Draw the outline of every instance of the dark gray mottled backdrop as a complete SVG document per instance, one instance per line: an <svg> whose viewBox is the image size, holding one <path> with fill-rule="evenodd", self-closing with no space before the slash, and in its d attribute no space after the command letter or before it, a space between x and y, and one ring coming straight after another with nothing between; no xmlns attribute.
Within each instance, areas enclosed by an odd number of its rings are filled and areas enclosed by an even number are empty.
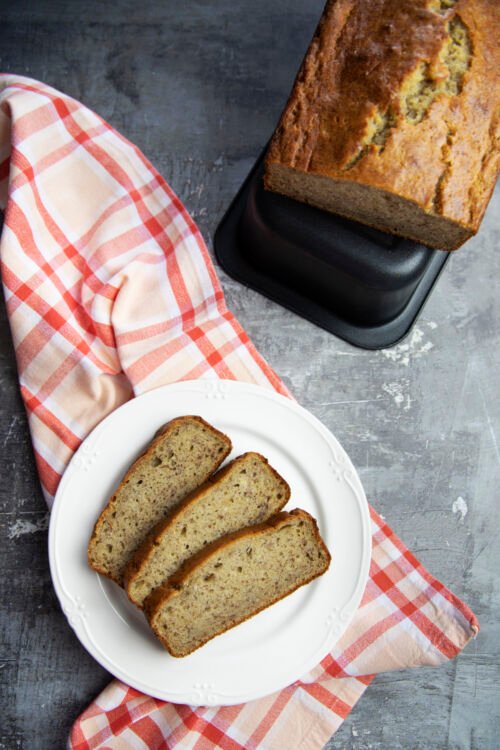
<svg viewBox="0 0 500 750"><path fill-rule="evenodd" d="M429 568L474 608L482 624L482 633L456 661L444 667L379 676L329 746L357 750L497 748L500 728L499 603L499 449L497 439L500 424L499 369L499 194L497 190L480 234L451 259L410 338L390 351L370 352L355 349L220 274L229 303L259 348L303 404L324 421L346 447L362 477L368 497ZM188 206L210 246L216 224L271 133L322 8L321 0L262 0L174 1L0 0L0 69L38 78L85 102L142 149ZM1 530L0 745L2 749L50 750L63 747L71 722L110 679L80 646L60 611L51 584L47 560L47 515L35 473L26 421L18 391L9 331L3 311L0 323L0 526Z"/></svg>

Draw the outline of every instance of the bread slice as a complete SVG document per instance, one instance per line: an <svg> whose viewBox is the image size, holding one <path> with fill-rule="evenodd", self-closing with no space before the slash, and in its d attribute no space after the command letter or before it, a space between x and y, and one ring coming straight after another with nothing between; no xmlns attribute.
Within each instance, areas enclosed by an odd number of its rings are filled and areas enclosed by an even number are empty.
<svg viewBox="0 0 500 750"><path fill-rule="evenodd" d="M126 568L124 576L126 590L131 601L141 608L146 597L180 568L181 564L208 544L225 535L247 526L265 521L283 508L290 496L290 488L283 478L269 465L267 459L255 452L249 452L234 460L183 501L178 508L153 531L135 553Z"/></svg>
<svg viewBox="0 0 500 750"><path fill-rule="evenodd" d="M96 522L88 547L88 562L93 569L123 586L123 570L131 555L143 541L152 528L188 494L205 481L220 465L231 450L232 444L228 437L197 416L184 416L172 420L159 430L152 442L143 455L138 458L128 471Z"/></svg>
<svg viewBox="0 0 500 750"><path fill-rule="evenodd" d="M247 528L223 538L189 560L182 569L146 599L145 610L152 629L165 647L173 656L182 657L190 654L215 636L224 632L259 612L325 572L330 564L330 555L319 533L316 521L305 511L297 509L289 513L282 512L266 523Z"/></svg>

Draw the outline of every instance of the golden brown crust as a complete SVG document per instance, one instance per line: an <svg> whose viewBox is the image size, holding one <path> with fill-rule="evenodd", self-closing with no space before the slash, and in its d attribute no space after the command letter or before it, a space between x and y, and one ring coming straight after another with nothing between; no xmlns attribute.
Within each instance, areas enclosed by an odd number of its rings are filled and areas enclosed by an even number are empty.
<svg viewBox="0 0 500 750"><path fill-rule="evenodd" d="M464 229L463 239L454 241L455 247L477 231L493 189L500 164L499 133L500 4L492 0L361 0L329 0L272 140L266 160L265 187L278 190L270 176L273 165L287 167L299 173L325 176L334 180L369 186L417 205L424 214L445 218ZM456 87L444 92L438 87L451 68L444 68L443 49L451 40L451 28L458 28L464 53L463 67L456 69ZM420 120L407 113L401 93L420 69L423 78L415 82L420 96L430 95ZM367 135L374 121L381 127L372 139ZM348 205L343 215L350 216ZM451 45L453 55L458 47Z"/></svg>
<svg viewBox="0 0 500 750"><path fill-rule="evenodd" d="M158 429L153 439L149 444L144 451L133 463L129 468L105 507L101 512L96 522L88 545L87 554L88 565L97 572L109 578L119 585L123 586L123 580L114 576L108 571L102 568L92 557L93 549L98 537L99 531L109 515L113 513L115 506L116 497L120 489L126 482L129 477L142 463L146 463L154 453L157 446L164 438L167 433L173 431L179 423L183 423L187 420L194 420L201 424L207 429L218 436L227 445L222 454L221 452L219 466L232 450L232 444L230 439L224 434L216 429L201 417L196 415L187 415L174 418Z"/></svg>
<svg viewBox="0 0 500 750"><path fill-rule="evenodd" d="M168 640L158 629L153 621L158 610L179 593L179 588L193 572L212 557L216 556L243 537L250 539L266 533L271 529L276 529L287 525L291 519L300 518L312 523L315 538L325 557L325 565L323 569L300 581L284 595L278 596L246 616L236 620L228 626L211 635L209 640L225 632L234 626L245 621L284 598L289 594L323 574L329 567L331 560L331 556L320 534L316 520L304 510L298 508L288 512L282 511L263 523L236 531L211 544L188 560L175 575L148 596L144 604L145 613L155 634L169 652L176 657L181 657L188 654L175 652ZM202 642L195 650L203 645Z"/></svg>
<svg viewBox="0 0 500 750"><path fill-rule="evenodd" d="M232 460L232 461L214 474L203 484L191 493L163 520L153 529L136 551L126 567L124 575L124 587L132 603L142 608L142 605L135 600L131 593L130 588L134 581L140 574L143 565L149 561L157 545L161 543L163 535L167 533L172 524L176 522L179 515L184 513L188 507L196 503L199 497L209 488L225 477L236 465L251 456L255 456L264 462L273 474L283 485L284 494L281 508L289 501L291 491L289 485L269 463L263 455L256 452L248 452Z"/></svg>

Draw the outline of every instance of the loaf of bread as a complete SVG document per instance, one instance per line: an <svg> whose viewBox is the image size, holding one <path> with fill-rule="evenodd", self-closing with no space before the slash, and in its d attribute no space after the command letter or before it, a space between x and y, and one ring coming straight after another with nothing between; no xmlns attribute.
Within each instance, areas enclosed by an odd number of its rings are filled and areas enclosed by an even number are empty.
<svg viewBox="0 0 500 750"><path fill-rule="evenodd" d="M144 540L150 531L191 492L206 480L221 464L232 448L230 439L197 416L184 416L170 421L158 433L143 455L137 459L128 471L96 522L88 547L88 562L93 569L122 585L124 569L131 555Z"/></svg>
<svg viewBox="0 0 500 750"><path fill-rule="evenodd" d="M161 522L138 549L125 569L125 588L131 601L141 608L146 597L179 569L181 564L208 544L225 535L241 528L262 522L279 512L289 499L290 489L287 483L268 463L264 457L256 453L246 453L233 461L208 480L201 488L190 494L165 521Z"/></svg>
<svg viewBox="0 0 500 750"><path fill-rule="evenodd" d="M269 148L265 169L265 187L320 208L434 248L454 250L477 231L493 189L499 168L500 40L500 3L496 0L329 0Z"/></svg>
<svg viewBox="0 0 500 750"><path fill-rule="evenodd" d="M265 523L244 529L225 537L191 558L180 571L150 595L145 602L145 610L153 631L172 656L181 657L190 654L215 636L224 632L259 612L325 572L330 564L330 555L320 536L316 522L306 511L297 509L289 513L282 512Z"/></svg>

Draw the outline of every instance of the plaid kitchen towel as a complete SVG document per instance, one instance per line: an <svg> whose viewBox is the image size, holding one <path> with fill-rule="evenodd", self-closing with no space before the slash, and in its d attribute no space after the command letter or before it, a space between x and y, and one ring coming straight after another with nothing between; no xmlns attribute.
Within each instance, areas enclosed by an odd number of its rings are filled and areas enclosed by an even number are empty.
<svg viewBox="0 0 500 750"><path fill-rule="evenodd" d="M41 482L49 507L69 459L90 430L111 411L134 396L164 384L192 378L223 378L254 382L287 395L286 387L258 353L228 308L201 235L180 201L139 150L83 105L43 84L11 74L0 76L0 200L6 216L0 245L3 286L17 359L21 391L27 412ZM356 617L330 655L300 681L278 693L244 705L214 708L175 705L153 699L114 680L75 722L67 746L73 750L96 748L176 750L221 748L225 750L323 748L378 672L422 665L438 665L455 656L478 631L478 622L469 608L427 572L372 508L373 550L369 581Z"/></svg>

